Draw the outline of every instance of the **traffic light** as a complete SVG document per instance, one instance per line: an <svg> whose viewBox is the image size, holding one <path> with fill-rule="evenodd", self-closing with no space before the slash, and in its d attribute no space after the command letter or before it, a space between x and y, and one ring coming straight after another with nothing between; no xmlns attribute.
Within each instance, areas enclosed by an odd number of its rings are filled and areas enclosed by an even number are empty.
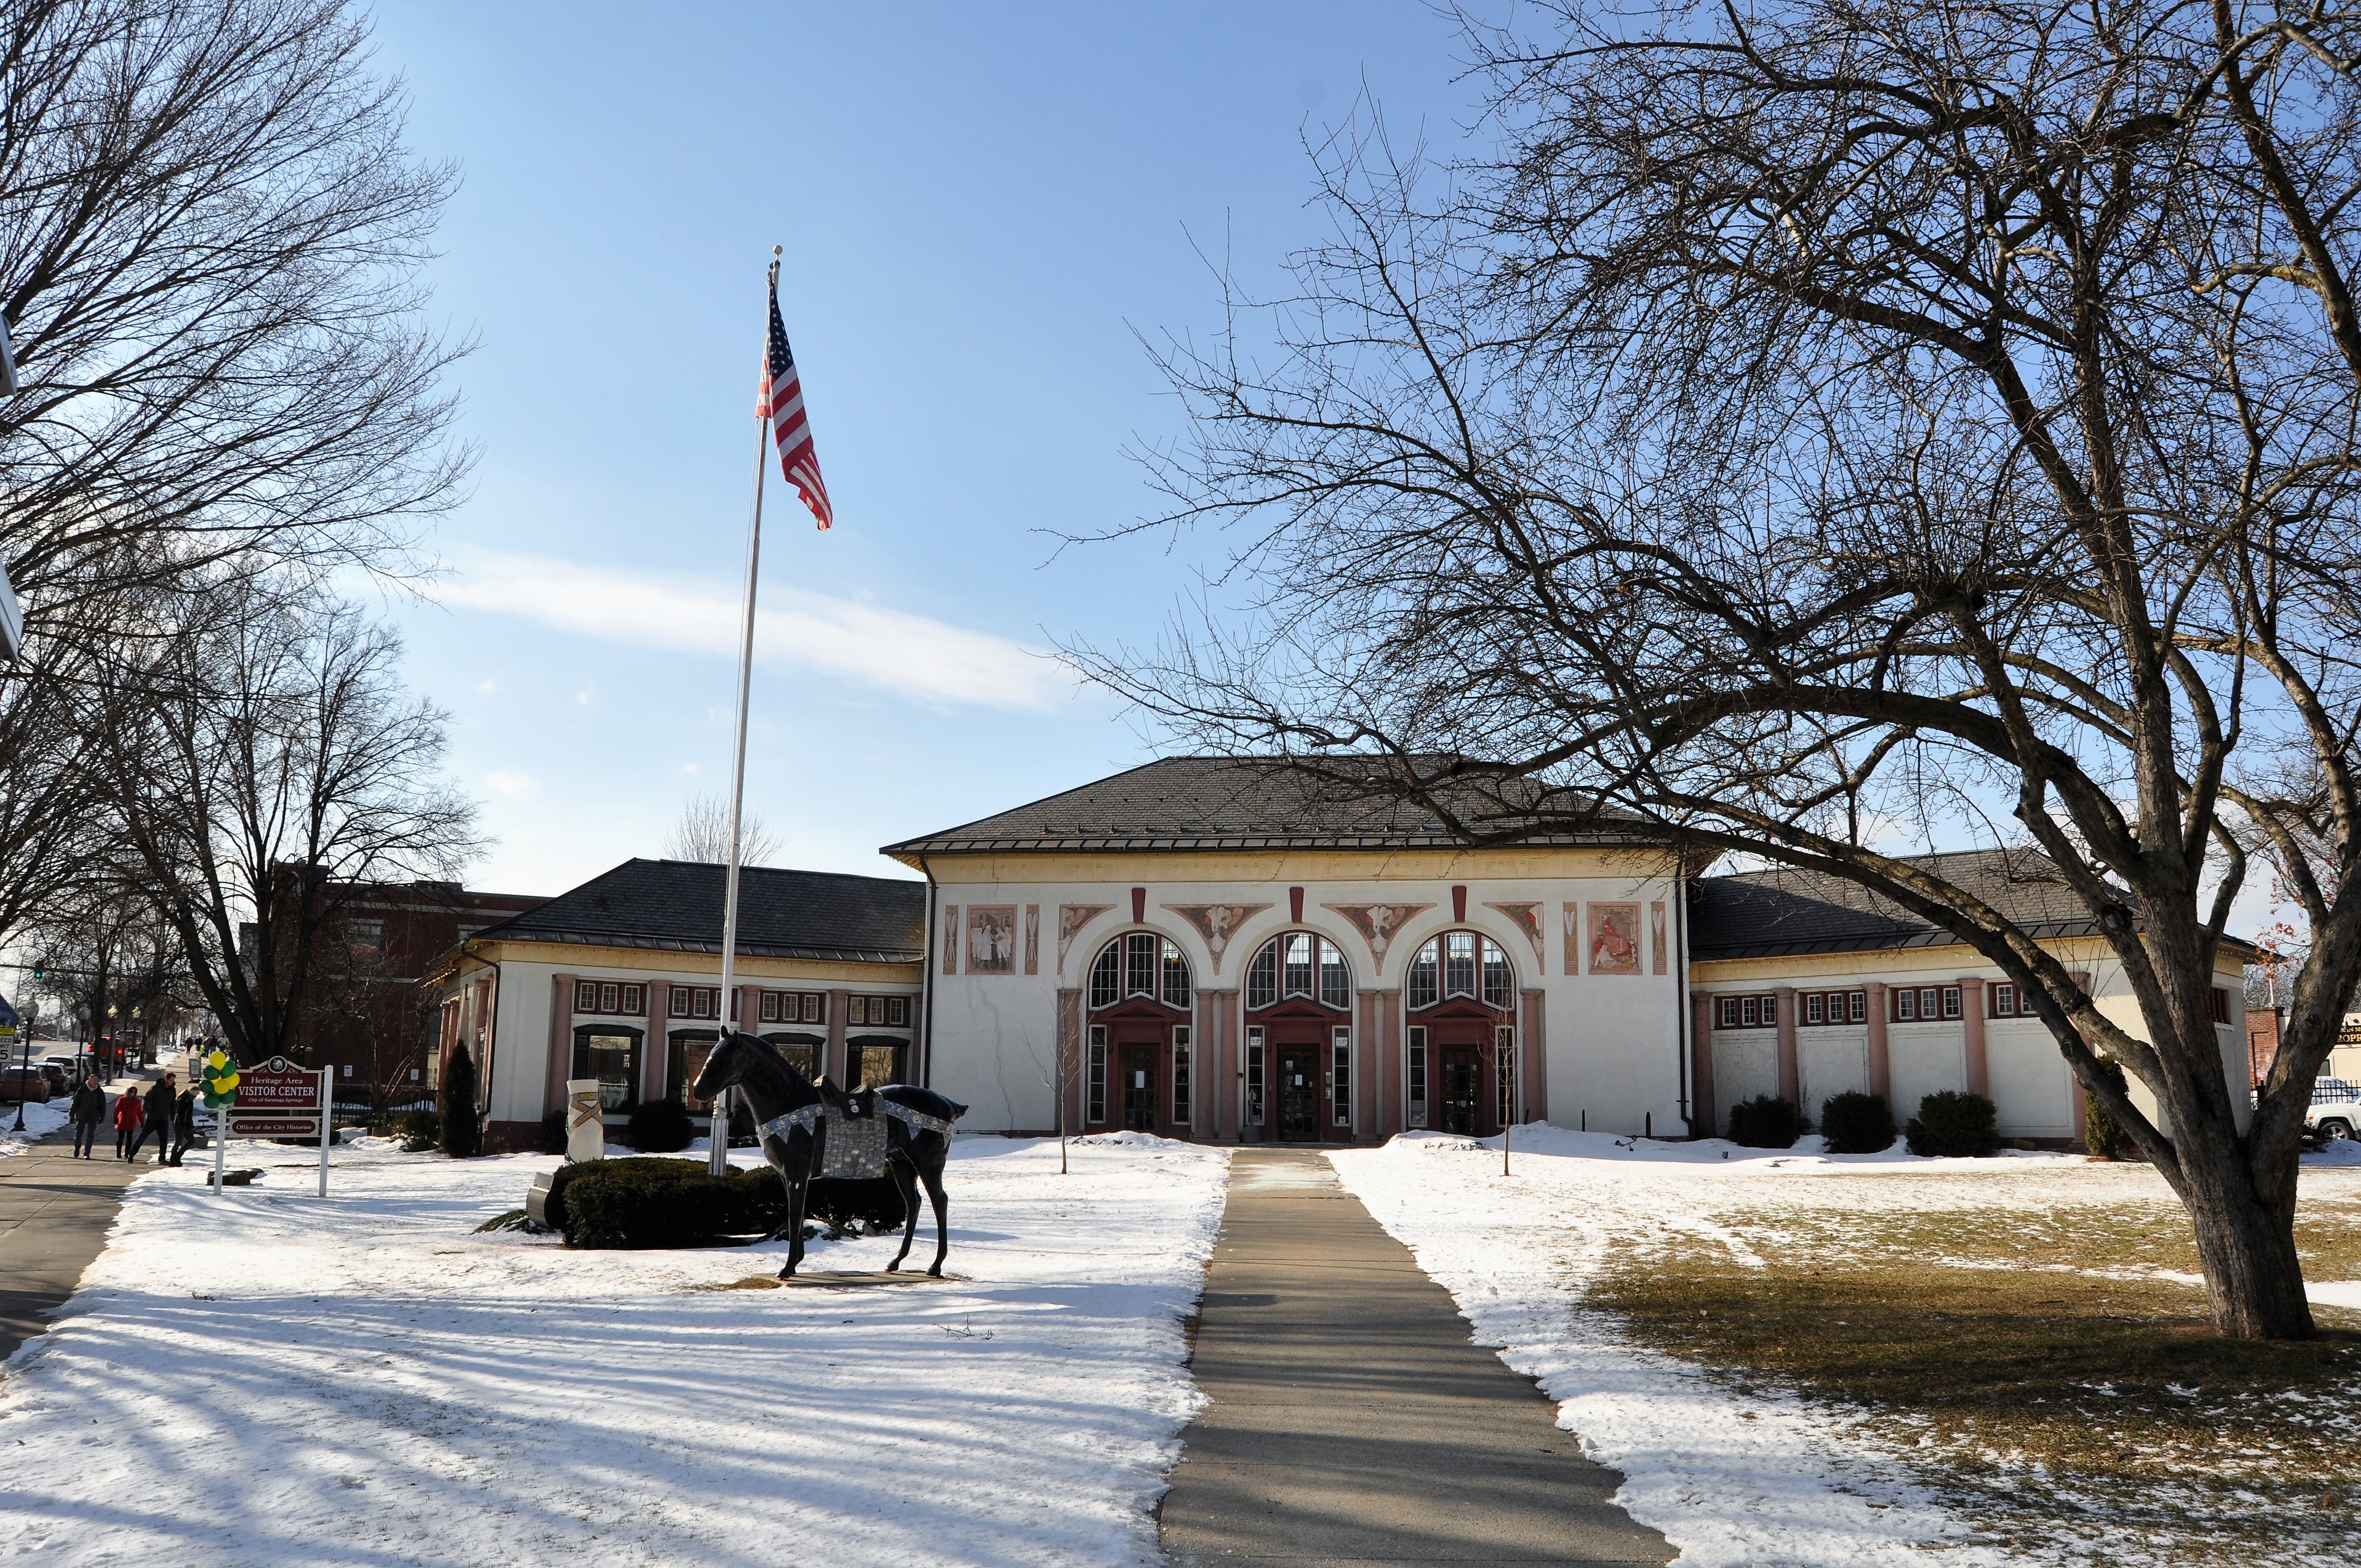
<svg viewBox="0 0 2361 1568"><path fill-rule="evenodd" d="M33 980L39 981L43 977L45 960L36 959L30 972Z"/></svg>

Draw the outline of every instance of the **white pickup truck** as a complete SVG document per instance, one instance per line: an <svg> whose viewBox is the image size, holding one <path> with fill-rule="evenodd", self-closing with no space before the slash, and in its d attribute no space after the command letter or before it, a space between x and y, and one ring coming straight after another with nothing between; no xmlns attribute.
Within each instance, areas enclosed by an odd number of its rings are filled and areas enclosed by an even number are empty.
<svg viewBox="0 0 2361 1568"><path fill-rule="evenodd" d="M2353 1138L2361 1134L2361 1089L2341 1079L2323 1076L2316 1078L2306 1118L2307 1128L2323 1139Z"/></svg>

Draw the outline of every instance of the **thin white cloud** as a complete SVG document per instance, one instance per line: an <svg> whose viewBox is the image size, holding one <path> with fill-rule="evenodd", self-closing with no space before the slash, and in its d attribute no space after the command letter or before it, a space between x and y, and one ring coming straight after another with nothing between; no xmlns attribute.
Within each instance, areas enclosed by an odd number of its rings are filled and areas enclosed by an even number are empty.
<svg viewBox="0 0 2361 1568"><path fill-rule="evenodd" d="M922 701L1015 708L1040 708L1072 689L1063 667L1013 641L913 614L806 591L772 587L757 615L756 645L759 662L840 676ZM462 558L440 596L450 604L529 618L548 626L624 643L734 659L740 632L741 590L736 585L707 578L587 566L541 557L486 553Z"/></svg>
<svg viewBox="0 0 2361 1568"><path fill-rule="evenodd" d="M495 772L486 777L486 785L495 793L509 799L522 799L536 792L539 787L537 781L523 773Z"/></svg>

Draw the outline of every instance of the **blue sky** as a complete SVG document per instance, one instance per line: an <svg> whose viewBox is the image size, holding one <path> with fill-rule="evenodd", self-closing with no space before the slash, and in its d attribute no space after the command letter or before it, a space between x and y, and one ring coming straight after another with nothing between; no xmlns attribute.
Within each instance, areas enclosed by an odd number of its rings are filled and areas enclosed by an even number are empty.
<svg viewBox="0 0 2361 1568"><path fill-rule="evenodd" d="M784 840L780 864L902 875L877 845L996 811L1147 759L1152 743L1109 699L1080 689L1044 652L1060 640L1152 640L1210 543L1147 538L1055 555L1049 533L1125 523L1156 509L1126 446L1172 437L1180 417L1136 335L1217 328L1218 290L1194 246L1223 252L1249 283L1271 282L1286 252L1320 236L1302 139L1348 115L1366 86L1394 123L1454 147L1473 102L1447 25L1421 4L969 7L529 5L385 0L377 12L378 64L407 82L416 151L463 169L430 277L438 317L481 345L459 369L463 433L482 450L472 497L434 536L447 570L430 604L394 603L414 685L453 713L451 767L499 840L468 881L502 891L553 894L631 855L658 853L686 800L727 788L737 605L755 434L752 412L769 247L784 246L782 296L839 524L820 536L774 469L768 498L748 800Z"/></svg>

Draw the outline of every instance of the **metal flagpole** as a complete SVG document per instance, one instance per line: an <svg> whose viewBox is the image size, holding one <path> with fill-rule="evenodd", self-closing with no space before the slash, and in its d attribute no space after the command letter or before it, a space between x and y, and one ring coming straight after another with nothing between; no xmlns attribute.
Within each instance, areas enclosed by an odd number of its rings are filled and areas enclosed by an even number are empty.
<svg viewBox="0 0 2361 1568"><path fill-rule="evenodd" d="M741 643L721 959L720 993L717 1012L717 1034L730 1030L734 1000L734 965L741 863L741 830L763 489L771 431L768 409L758 409L757 443ZM718 1091L710 1110L708 1172L716 1176L727 1174L731 1092L726 1088ZM767 291L775 291L781 247L774 247L774 258L768 269ZM768 301L772 294L766 291L764 324L765 364L768 353Z"/></svg>

